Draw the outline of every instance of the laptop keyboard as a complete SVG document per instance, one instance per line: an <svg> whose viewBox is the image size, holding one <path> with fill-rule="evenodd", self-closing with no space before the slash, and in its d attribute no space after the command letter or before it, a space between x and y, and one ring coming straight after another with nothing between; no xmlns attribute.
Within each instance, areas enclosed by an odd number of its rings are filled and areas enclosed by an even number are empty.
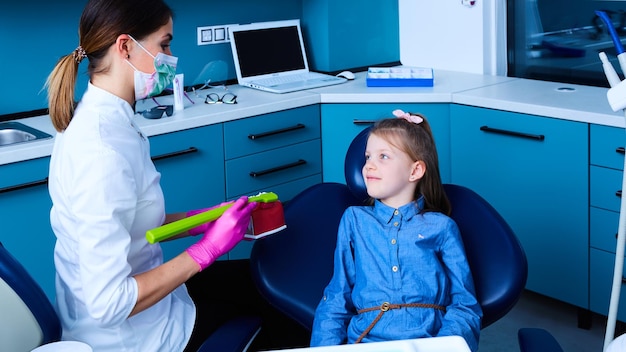
<svg viewBox="0 0 626 352"><path fill-rule="evenodd" d="M314 79L318 79L321 77L317 74L313 73L305 73L303 74L297 74L281 76L267 78L255 81L258 84L264 86L269 86L269 87L287 84L297 82L301 82Z"/></svg>

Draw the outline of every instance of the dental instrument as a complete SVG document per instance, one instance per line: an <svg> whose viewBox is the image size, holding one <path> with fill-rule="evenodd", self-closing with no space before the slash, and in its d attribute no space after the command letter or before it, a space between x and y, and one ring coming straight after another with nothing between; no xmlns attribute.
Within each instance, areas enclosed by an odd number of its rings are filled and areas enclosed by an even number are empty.
<svg viewBox="0 0 626 352"><path fill-rule="evenodd" d="M598 17L604 22L607 28L609 35L610 35L615 47L618 60L622 73L626 74L626 54L624 48L618 35L608 14L605 11L597 10L595 12Z"/></svg>

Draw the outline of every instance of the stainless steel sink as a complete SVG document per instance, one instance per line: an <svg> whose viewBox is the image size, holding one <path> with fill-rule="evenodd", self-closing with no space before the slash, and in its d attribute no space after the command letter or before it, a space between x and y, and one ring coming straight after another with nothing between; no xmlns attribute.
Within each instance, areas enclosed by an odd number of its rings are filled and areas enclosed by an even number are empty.
<svg viewBox="0 0 626 352"><path fill-rule="evenodd" d="M51 135L18 122L10 121L12 122L6 122L0 123L0 147L3 146L14 145L19 143L23 143L52 138Z"/></svg>

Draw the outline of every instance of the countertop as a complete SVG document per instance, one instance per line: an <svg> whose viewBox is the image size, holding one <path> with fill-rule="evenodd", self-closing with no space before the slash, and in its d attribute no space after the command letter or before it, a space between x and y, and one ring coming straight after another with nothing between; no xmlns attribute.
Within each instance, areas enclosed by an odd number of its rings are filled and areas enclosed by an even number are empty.
<svg viewBox="0 0 626 352"><path fill-rule="evenodd" d="M210 88L211 92L222 94L227 90L237 95L238 104L204 104L204 97L209 90L198 91L198 95L188 93L194 104L185 99L185 109L170 116L152 121L135 114L135 121L146 135L151 136L254 116L313 104L352 103L454 103L569 120L625 128L624 113L611 111L606 96L607 88L596 87L496 76L490 76L440 70L434 70L434 87L367 87L364 72L356 73L356 79L339 85L284 94L268 93L236 85L225 87ZM32 142L0 147L0 165L49 156L52 150L53 138ZM47 115L18 120L24 124L54 135L56 133ZM137 103L137 110L141 111L155 104L150 100ZM157 98L160 104L172 104L170 96Z"/></svg>

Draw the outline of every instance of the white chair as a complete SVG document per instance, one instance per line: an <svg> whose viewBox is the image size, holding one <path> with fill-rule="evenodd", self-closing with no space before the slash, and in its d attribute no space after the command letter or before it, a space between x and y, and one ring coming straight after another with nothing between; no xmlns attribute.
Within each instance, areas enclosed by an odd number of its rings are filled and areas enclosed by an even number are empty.
<svg viewBox="0 0 626 352"><path fill-rule="evenodd" d="M18 261L10 254L0 242L0 309L2 313L0 317L0 341L2 341L3 350L18 352L22 351L27 352L41 345L61 340L61 325L52 305L41 288Z"/></svg>

